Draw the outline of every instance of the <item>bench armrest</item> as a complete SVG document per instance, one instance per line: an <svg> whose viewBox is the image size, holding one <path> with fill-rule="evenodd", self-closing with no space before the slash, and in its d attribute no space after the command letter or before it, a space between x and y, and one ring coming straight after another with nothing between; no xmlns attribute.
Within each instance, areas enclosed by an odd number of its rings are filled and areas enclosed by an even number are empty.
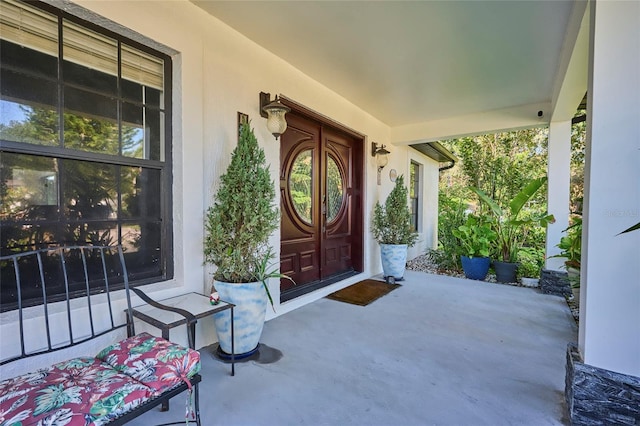
<svg viewBox="0 0 640 426"><path fill-rule="evenodd" d="M187 332L189 348L195 350L195 325L197 322L197 318L189 312L183 309L165 305L154 300L147 295L141 290L134 287L130 287L131 292L132 291L145 302L154 307L163 310L174 312L183 316L186 320Z"/></svg>

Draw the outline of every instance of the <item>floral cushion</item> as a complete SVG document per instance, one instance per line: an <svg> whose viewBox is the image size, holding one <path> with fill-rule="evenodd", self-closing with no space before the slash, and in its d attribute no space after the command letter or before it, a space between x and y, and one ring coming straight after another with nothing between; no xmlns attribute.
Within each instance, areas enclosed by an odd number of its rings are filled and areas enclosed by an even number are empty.
<svg viewBox="0 0 640 426"><path fill-rule="evenodd" d="M170 342L162 338L152 336L147 333L142 333L119 342L104 349L96 356L117 370L143 383L152 389L156 395L183 382L189 383L188 379L192 377L200 371L200 356L198 352Z"/></svg>
<svg viewBox="0 0 640 426"><path fill-rule="evenodd" d="M85 357L69 360L37 371L0 382L0 425L28 425L83 426L88 425L99 426L107 423L115 417L138 406L152 394L153 390L141 383L117 371L109 365L94 358Z"/></svg>

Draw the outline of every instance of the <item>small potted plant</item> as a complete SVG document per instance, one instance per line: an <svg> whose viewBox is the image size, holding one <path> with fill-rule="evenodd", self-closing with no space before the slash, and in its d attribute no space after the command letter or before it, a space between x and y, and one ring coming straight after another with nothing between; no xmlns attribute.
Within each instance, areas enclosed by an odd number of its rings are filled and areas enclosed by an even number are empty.
<svg viewBox="0 0 640 426"><path fill-rule="evenodd" d="M490 266L490 247L497 237L496 232L492 230L489 224L481 217L469 215L465 223L452 231L453 235L457 238L460 244L460 256L463 269L465 275L468 279L481 280L485 279Z"/></svg>
<svg viewBox="0 0 640 426"><path fill-rule="evenodd" d="M398 281L403 279L406 264L408 247L414 246L419 234L412 229L411 222L411 213L408 206L408 192L404 182L403 174L396 178L395 186L382 206L378 201L374 209L371 229L375 240L381 245L381 257L384 277L388 281Z"/></svg>
<svg viewBox="0 0 640 426"><path fill-rule="evenodd" d="M268 300L273 303L266 280L272 277L283 277L279 273L266 271L273 251L267 242L271 234L277 229L279 217L278 210L274 204L275 191L263 150L259 146L250 124L244 122L240 127L238 144L232 154L230 163L225 173L220 178L221 183L214 199L214 204L206 211L204 249L205 261L218 267L214 273L214 285L221 299L234 304L235 350L238 357L248 356L257 350L264 322ZM225 354L231 353L231 332L227 312L221 312L213 315L221 351Z"/></svg>

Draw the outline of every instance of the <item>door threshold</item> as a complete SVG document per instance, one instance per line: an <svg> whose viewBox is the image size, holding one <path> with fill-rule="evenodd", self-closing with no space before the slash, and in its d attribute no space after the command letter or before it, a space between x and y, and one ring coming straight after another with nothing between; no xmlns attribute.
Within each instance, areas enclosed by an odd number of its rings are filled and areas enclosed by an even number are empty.
<svg viewBox="0 0 640 426"><path fill-rule="evenodd" d="M304 295L316 290L362 273L352 269L348 271L342 272L323 279L310 282L293 288L281 294L280 301L282 303Z"/></svg>

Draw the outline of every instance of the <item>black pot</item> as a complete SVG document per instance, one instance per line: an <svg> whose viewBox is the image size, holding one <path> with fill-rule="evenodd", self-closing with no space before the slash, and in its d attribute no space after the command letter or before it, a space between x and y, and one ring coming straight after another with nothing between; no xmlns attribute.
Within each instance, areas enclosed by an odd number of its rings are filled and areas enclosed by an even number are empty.
<svg viewBox="0 0 640 426"><path fill-rule="evenodd" d="M496 273L496 281L503 283L512 283L517 282L516 273L517 269L519 265L518 263L505 262L493 261L493 267Z"/></svg>

